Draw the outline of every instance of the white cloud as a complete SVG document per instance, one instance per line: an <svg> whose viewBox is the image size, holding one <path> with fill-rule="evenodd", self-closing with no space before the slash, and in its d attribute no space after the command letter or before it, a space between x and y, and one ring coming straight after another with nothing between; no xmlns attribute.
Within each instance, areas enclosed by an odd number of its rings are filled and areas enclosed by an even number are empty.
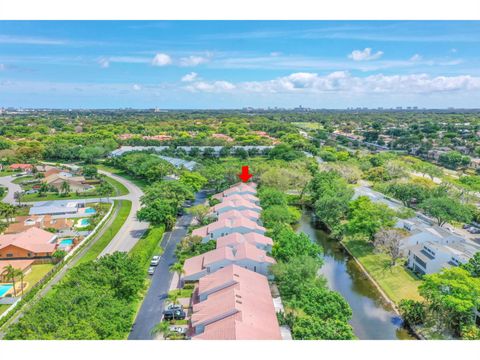
<svg viewBox="0 0 480 360"><path fill-rule="evenodd" d="M467 91L480 90L480 77L473 77L469 75L449 76L440 76L432 77L426 74L398 75L388 75L378 74L365 77L354 77L350 73L343 71L337 71L324 76L320 76L315 73L294 73L290 75L267 81L239 83L236 87L245 91L252 92L291 93L311 93L334 92L365 93L390 93L394 94L403 93L426 93L456 91Z"/></svg>
<svg viewBox="0 0 480 360"><path fill-rule="evenodd" d="M377 51L376 53L372 53L372 49L370 48L366 48L363 50L356 50L352 51L352 53L348 55L348 59L349 58L355 61L363 61L374 60L378 59L383 55L383 51Z"/></svg>
<svg viewBox="0 0 480 360"><path fill-rule="evenodd" d="M180 60L180 66L187 67L193 67L207 62L210 60L206 57L198 56L194 56L193 55L186 57L182 57Z"/></svg>
<svg viewBox="0 0 480 360"><path fill-rule="evenodd" d="M234 90L236 87L235 85L227 81L217 81L209 82L199 81L191 84L186 87L187 91L198 92L196 91L213 93L214 92L222 92Z"/></svg>
<svg viewBox="0 0 480 360"><path fill-rule="evenodd" d="M0 71L2 71L6 69L6 66L4 64L0 64Z"/></svg>
<svg viewBox="0 0 480 360"><path fill-rule="evenodd" d="M279 52L272 52L271 51L270 56L275 57L277 57L281 55L283 53Z"/></svg>
<svg viewBox="0 0 480 360"><path fill-rule="evenodd" d="M102 58L98 60L98 62L101 68L108 68L110 65L110 60L107 58Z"/></svg>
<svg viewBox="0 0 480 360"><path fill-rule="evenodd" d="M139 85L137 84L135 84L132 86L133 90L138 91L139 91L143 88Z"/></svg>
<svg viewBox="0 0 480 360"><path fill-rule="evenodd" d="M197 80L198 76L198 74L194 72L192 72L183 76L181 79L182 82L191 82Z"/></svg>
<svg viewBox="0 0 480 360"><path fill-rule="evenodd" d="M409 60L413 62L419 61L423 60L423 57L419 54L414 54Z"/></svg>
<svg viewBox="0 0 480 360"><path fill-rule="evenodd" d="M452 48L450 51L453 53L457 53L458 50L456 48Z"/></svg>
<svg viewBox="0 0 480 360"><path fill-rule="evenodd" d="M172 60L170 56L166 54L162 53L157 53L153 59L152 61L152 65L155 66L164 66L168 65L172 63Z"/></svg>

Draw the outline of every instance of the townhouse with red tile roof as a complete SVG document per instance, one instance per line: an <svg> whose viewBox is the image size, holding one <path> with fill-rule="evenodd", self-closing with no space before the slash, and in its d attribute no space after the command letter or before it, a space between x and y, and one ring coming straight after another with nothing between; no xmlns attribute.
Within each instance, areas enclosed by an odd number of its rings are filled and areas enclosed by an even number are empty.
<svg viewBox="0 0 480 360"><path fill-rule="evenodd" d="M266 229L255 222L246 218L242 216L242 217L229 218L225 219L220 219L212 223L194 230L192 232L192 236L200 236L203 242L206 242L210 240L215 240L219 237L227 235L233 233L240 233L242 234L251 232L255 232L263 235L265 233Z"/></svg>
<svg viewBox="0 0 480 360"><path fill-rule="evenodd" d="M234 233L221 237L217 238L216 244L217 248L228 247L235 247L243 243L248 243L255 246L259 249L269 252L271 251L273 245L273 241L271 238L264 235L253 232L242 234L238 233Z"/></svg>
<svg viewBox="0 0 480 360"><path fill-rule="evenodd" d="M230 265L200 279L195 292L193 310L190 322L190 332L193 340L278 340L282 339L267 278L262 275L236 265Z"/></svg>
<svg viewBox="0 0 480 360"><path fill-rule="evenodd" d="M257 212L249 210L231 210L218 215L218 220L231 219L243 217L260 224L260 214Z"/></svg>
<svg viewBox="0 0 480 360"><path fill-rule="evenodd" d="M255 272L268 276L268 270L269 266L276 263L274 259L268 256L266 252L247 242L230 247L222 247L185 260L183 271L184 269L183 281L196 281L204 276L215 272L229 265L234 264L238 265Z"/></svg>
<svg viewBox="0 0 480 360"><path fill-rule="evenodd" d="M257 205L251 202L244 199L232 200L227 199L220 203L212 207L212 212L218 216L223 213L232 210L249 210L254 211L260 213L262 209Z"/></svg>
<svg viewBox="0 0 480 360"><path fill-rule="evenodd" d="M214 198L220 201L223 201L223 198L233 195L246 195L244 194L256 195L257 191L256 190L257 185L254 183L239 183L226 190L216 194L212 196Z"/></svg>
<svg viewBox="0 0 480 360"><path fill-rule="evenodd" d="M20 171L31 172L33 169L33 165L31 164L18 163L14 163L9 166L10 170L16 171Z"/></svg>

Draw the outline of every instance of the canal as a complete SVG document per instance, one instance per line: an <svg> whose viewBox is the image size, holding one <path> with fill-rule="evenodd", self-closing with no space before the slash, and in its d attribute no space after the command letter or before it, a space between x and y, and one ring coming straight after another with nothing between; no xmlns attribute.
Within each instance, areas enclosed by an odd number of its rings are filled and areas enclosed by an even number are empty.
<svg viewBox="0 0 480 360"><path fill-rule="evenodd" d="M324 255L324 263L320 272L326 278L331 289L339 292L351 306L353 314L351 324L357 337L364 340L393 340L397 339L408 340L415 339L401 325L401 320L384 299L351 257L337 241L331 240L325 232L315 227L310 211L304 212L297 230L307 234L313 240L323 247Z"/></svg>

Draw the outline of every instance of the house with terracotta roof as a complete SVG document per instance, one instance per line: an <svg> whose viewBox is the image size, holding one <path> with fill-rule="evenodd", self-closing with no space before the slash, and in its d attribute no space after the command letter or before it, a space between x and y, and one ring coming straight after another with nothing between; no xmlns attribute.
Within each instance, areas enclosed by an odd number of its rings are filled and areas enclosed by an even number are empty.
<svg viewBox="0 0 480 360"><path fill-rule="evenodd" d="M236 265L230 265L201 279L195 291L193 308L190 324L192 340L278 340L282 339L267 278L261 275Z"/></svg>
<svg viewBox="0 0 480 360"><path fill-rule="evenodd" d="M32 164L14 163L16 164L12 164L9 166L10 170L17 171L31 172L33 170L33 166Z"/></svg>
<svg viewBox="0 0 480 360"><path fill-rule="evenodd" d="M0 260L9 259L7 260L18 259L34 259L49 258L55 251L57 246L56 242L57 236L47 231L34 227L32 227L24 231L16 234L10 234L0 235Z"/></svg>
<svg viewBox="0 0 480 360"><path fill-rule="evenodd" d="M253 203L257 205L259 205L259 198L254 195L250 194L231 194L219 199L216 199L222 202L225 201L234 201L245 200Z"/></svg>
<svg viewBox="0 0 480 360"><path fill-rule="evenodd" d="M218 216L223 213L232 210L249 210L254 211L260 213L262 208L255 204L251 202L244 199L232 200L228 199L223 201L222 203L217 204L211 208L212 213Z"/></svg>
<svg viewBox="0 0 480 360"><path fill-rule="evenodd" d="M93 188L93 186L87 183L83 176L74 176L61 173L58 173L50 175L43 180L47 185L52 186L61 191L62 184L65 182L70 186L70 190L74 192L83 192Z"/></svg>
<svg viewBox="0 0 480 360"><path fill-rule="evenodd" d="M216 243L217 248L226 247L235 247L243 243L248 243L255 246L259 249L269 252L271 251L273 245L273 241L271 238L264 235L253 232L242 234L238 233L234 233L221 237L217 239Z"/></svg>
<svg viewBox="0 0 480 360"><path fill-rule="evenodd" d="M56 219L49 215L33 215L29 216L20 216L16 217L14 222L9 225L4 232L6 234L13 234L22 232L32 227L36 227L42 229L53 229L57 231L62 231L72 229L74 223L72 220L65 218L60 218Z"/></svg>
<svg viewBox="0 0 480 360"><path fill-rule="evenodd" d="M212 197L220 201L222 201L222 199L231 195L246 195L244 194L256 195L257 191L256 190L256 184L254 183L238 183L228 189L214 195Z"/></svg>
<svg viewBox="0 0 480 360"><path fill-rule="evenodd" d="M260 223L260 214L257 212L249 210L231 210L221 214L218 216L218 220L231 219L239 218L241 217L246 218L257 223Z"/></svg>
<svg viewBox="0 0 480 360"><path fill-rule="evenodd" d="M183 281L196 281L204 276L217 271L229 265L234 264L246 268L250 270L267 276L269 266L275 263L274 259L268 256L264 250L259 249L254 245L245 242L236 246L219 248L191 258L187 259L184 264L184 272Z"/></svg>
<svg viewBox="0 0 480 360"><path fill-rule="evenodd" d="M216 240L218 237L227 235L233 233L244 233L255 232L263 235L266 231L266 229L255 222L248 219L244 217L237 217L235 218L230 218L218 220L212 223L194 230L192 232L192 236L200 236L203 242L206 242L210 240Z"/></svg>

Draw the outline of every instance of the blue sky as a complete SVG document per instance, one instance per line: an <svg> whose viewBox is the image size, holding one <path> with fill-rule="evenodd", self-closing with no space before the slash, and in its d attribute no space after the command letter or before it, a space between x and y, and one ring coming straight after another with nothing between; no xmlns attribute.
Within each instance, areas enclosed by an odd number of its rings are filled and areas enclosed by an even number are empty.
<svg viewBox="0 0 480 360"><path fill-rule="evenodd" d="M314 21L73 21L39 22L0 21L0 106L75 108L118 108L123 107L146 108L237 108L246 106L261 107L274 106L283 107L306 106L320 108L419 106L424 107L480 107L480 22Z"/></svg>

